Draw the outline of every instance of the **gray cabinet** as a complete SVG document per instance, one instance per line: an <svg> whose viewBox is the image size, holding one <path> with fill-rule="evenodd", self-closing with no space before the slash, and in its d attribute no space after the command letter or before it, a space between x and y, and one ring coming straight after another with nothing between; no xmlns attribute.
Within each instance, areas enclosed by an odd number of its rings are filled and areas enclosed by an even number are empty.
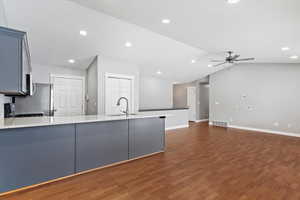
<svg viewBox="0 0 300 200"><path fill-rule="evenodd" d="M153 118L135 119L129 120L129 157L130 159L138 157L157 152L162 151L164 151L165 143L165 118L163 117L156 117L158 118Z"/></svg>
<svg viewBox="0 0 300 200"><path fill-rule="evenodd" d="M0 76L0 93L11 95L24 95L28 93L27 88L26 78L26 74L28 74L31 72L30 57L27 40L26 33L21 31L0 27L0 67L1 71Z"/></svg>
<svg viewBox="0 0 300 200"><path fill-rule="evenodd" d="M0 193L19 188L44 182L87 170L92 169L145 155L164 150L165 134L165 118L151 118L124 120L63 125L0 130Z"/></svg>
<svg viewBox="0 0 300 200"><path fill-rule="evenodd" d="M123 120L119 121L99 122L92 123L82 124L76 124L76 172L79 172L99 167L128 159L128 120Z"/></svg>
<svg viewBox="0 0 300 200"><path fill-rule="evenodd" d="M75 166L75 125L62 125L60 126L53 126L29 128L13 129L0 130L0 192L4 192L10 190L43 182L53 179L73 174Z"/></svg>

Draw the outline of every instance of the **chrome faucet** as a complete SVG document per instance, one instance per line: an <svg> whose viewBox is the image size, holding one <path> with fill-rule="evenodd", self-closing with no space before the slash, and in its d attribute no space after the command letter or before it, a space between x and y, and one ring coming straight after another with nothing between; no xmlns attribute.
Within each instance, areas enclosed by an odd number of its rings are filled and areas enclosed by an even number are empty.
<svg viewBox="0 0 300 200"><path fill-rule="evenodd" d="M124 114L129 115L129 100L125 97L120 97L117 102L117 106L120 106L120 103L123 98L126 102L126 110L121 112L126 113Z"/></svg>

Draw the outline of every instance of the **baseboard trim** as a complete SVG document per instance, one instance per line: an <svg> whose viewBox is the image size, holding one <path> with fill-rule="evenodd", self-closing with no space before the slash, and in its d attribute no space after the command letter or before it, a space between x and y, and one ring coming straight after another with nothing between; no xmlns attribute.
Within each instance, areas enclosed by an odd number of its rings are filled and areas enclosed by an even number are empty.
<svg viewBox="0 0 300 200"><path fill-rule="evenodd" d="M169 127L164 130L171 130L183 128L188 128L189 127L188 123L187 125L182 125L170 127Z"/></svg>
<svg viewBox="0 0 300 200"><path fill-rule="evenodd" d="M238 129L252 131L265 133L272 134L280 135L289 136L296 137L300 137L300 132L299 134L295 133L291 133L287 132L277 131L266 129L261 129L248 127L238 126L233 125L229 125L228 128Z"/></svg>
<svg viewBox="0 0 300 200"><path fill-rule="evenodd" d="M194 121L197 123L202 122L208 122L210 120L208 119L200 119L202 120L198 120Z"/></svg>

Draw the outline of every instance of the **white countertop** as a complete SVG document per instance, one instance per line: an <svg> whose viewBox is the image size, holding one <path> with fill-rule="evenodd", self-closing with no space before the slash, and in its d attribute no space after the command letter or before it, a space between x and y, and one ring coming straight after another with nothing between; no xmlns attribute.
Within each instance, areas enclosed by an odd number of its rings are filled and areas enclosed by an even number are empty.
<svg viewBox="0 0 300 200"><path fill-rule="evenodd" d="M73 124L85 123L94 122L108 121L123 120L132 119L147 118L151 118L155 117L166 116L166 115L157 114L153 114L149 113L146 114L142 113L144 114L129 115L127 118L125 115L121 116L117 116L97 115L86 115L76 116L54 117L34 117L16 118L12 118L0 119L0 129L4 129L21 128L29 127L48 126L52 125Z"/></svg>

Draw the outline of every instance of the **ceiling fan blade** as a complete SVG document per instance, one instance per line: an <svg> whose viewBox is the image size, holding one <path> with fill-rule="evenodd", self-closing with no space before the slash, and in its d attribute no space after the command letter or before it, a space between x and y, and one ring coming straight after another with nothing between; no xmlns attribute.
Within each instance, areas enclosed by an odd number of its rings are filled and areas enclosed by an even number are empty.
<svg viewBox="0 0 300 200"><path fill-rule="evenodd" d="M224 62L224 60L212 60L209 62Z"/></svg>
<svg viewBox="0 0 300 200"><path fill-rule="evenodd" d="M237 59L234 61L248 61L255 60L255 58L246 58L242 59Z"/></svg>
<svg viewBox="0 0 300 200"><path fill-rule="evenodd" d="M215 67L226 64L228 62L225 62L221 63L218 64L212 66Z"/></svg>
<svg viewBox="0 0 300 200"><path fill-rule="evenodd" d="M241 56L239 55L235 55L231 58L234 60L235 60Z"/></svg>

